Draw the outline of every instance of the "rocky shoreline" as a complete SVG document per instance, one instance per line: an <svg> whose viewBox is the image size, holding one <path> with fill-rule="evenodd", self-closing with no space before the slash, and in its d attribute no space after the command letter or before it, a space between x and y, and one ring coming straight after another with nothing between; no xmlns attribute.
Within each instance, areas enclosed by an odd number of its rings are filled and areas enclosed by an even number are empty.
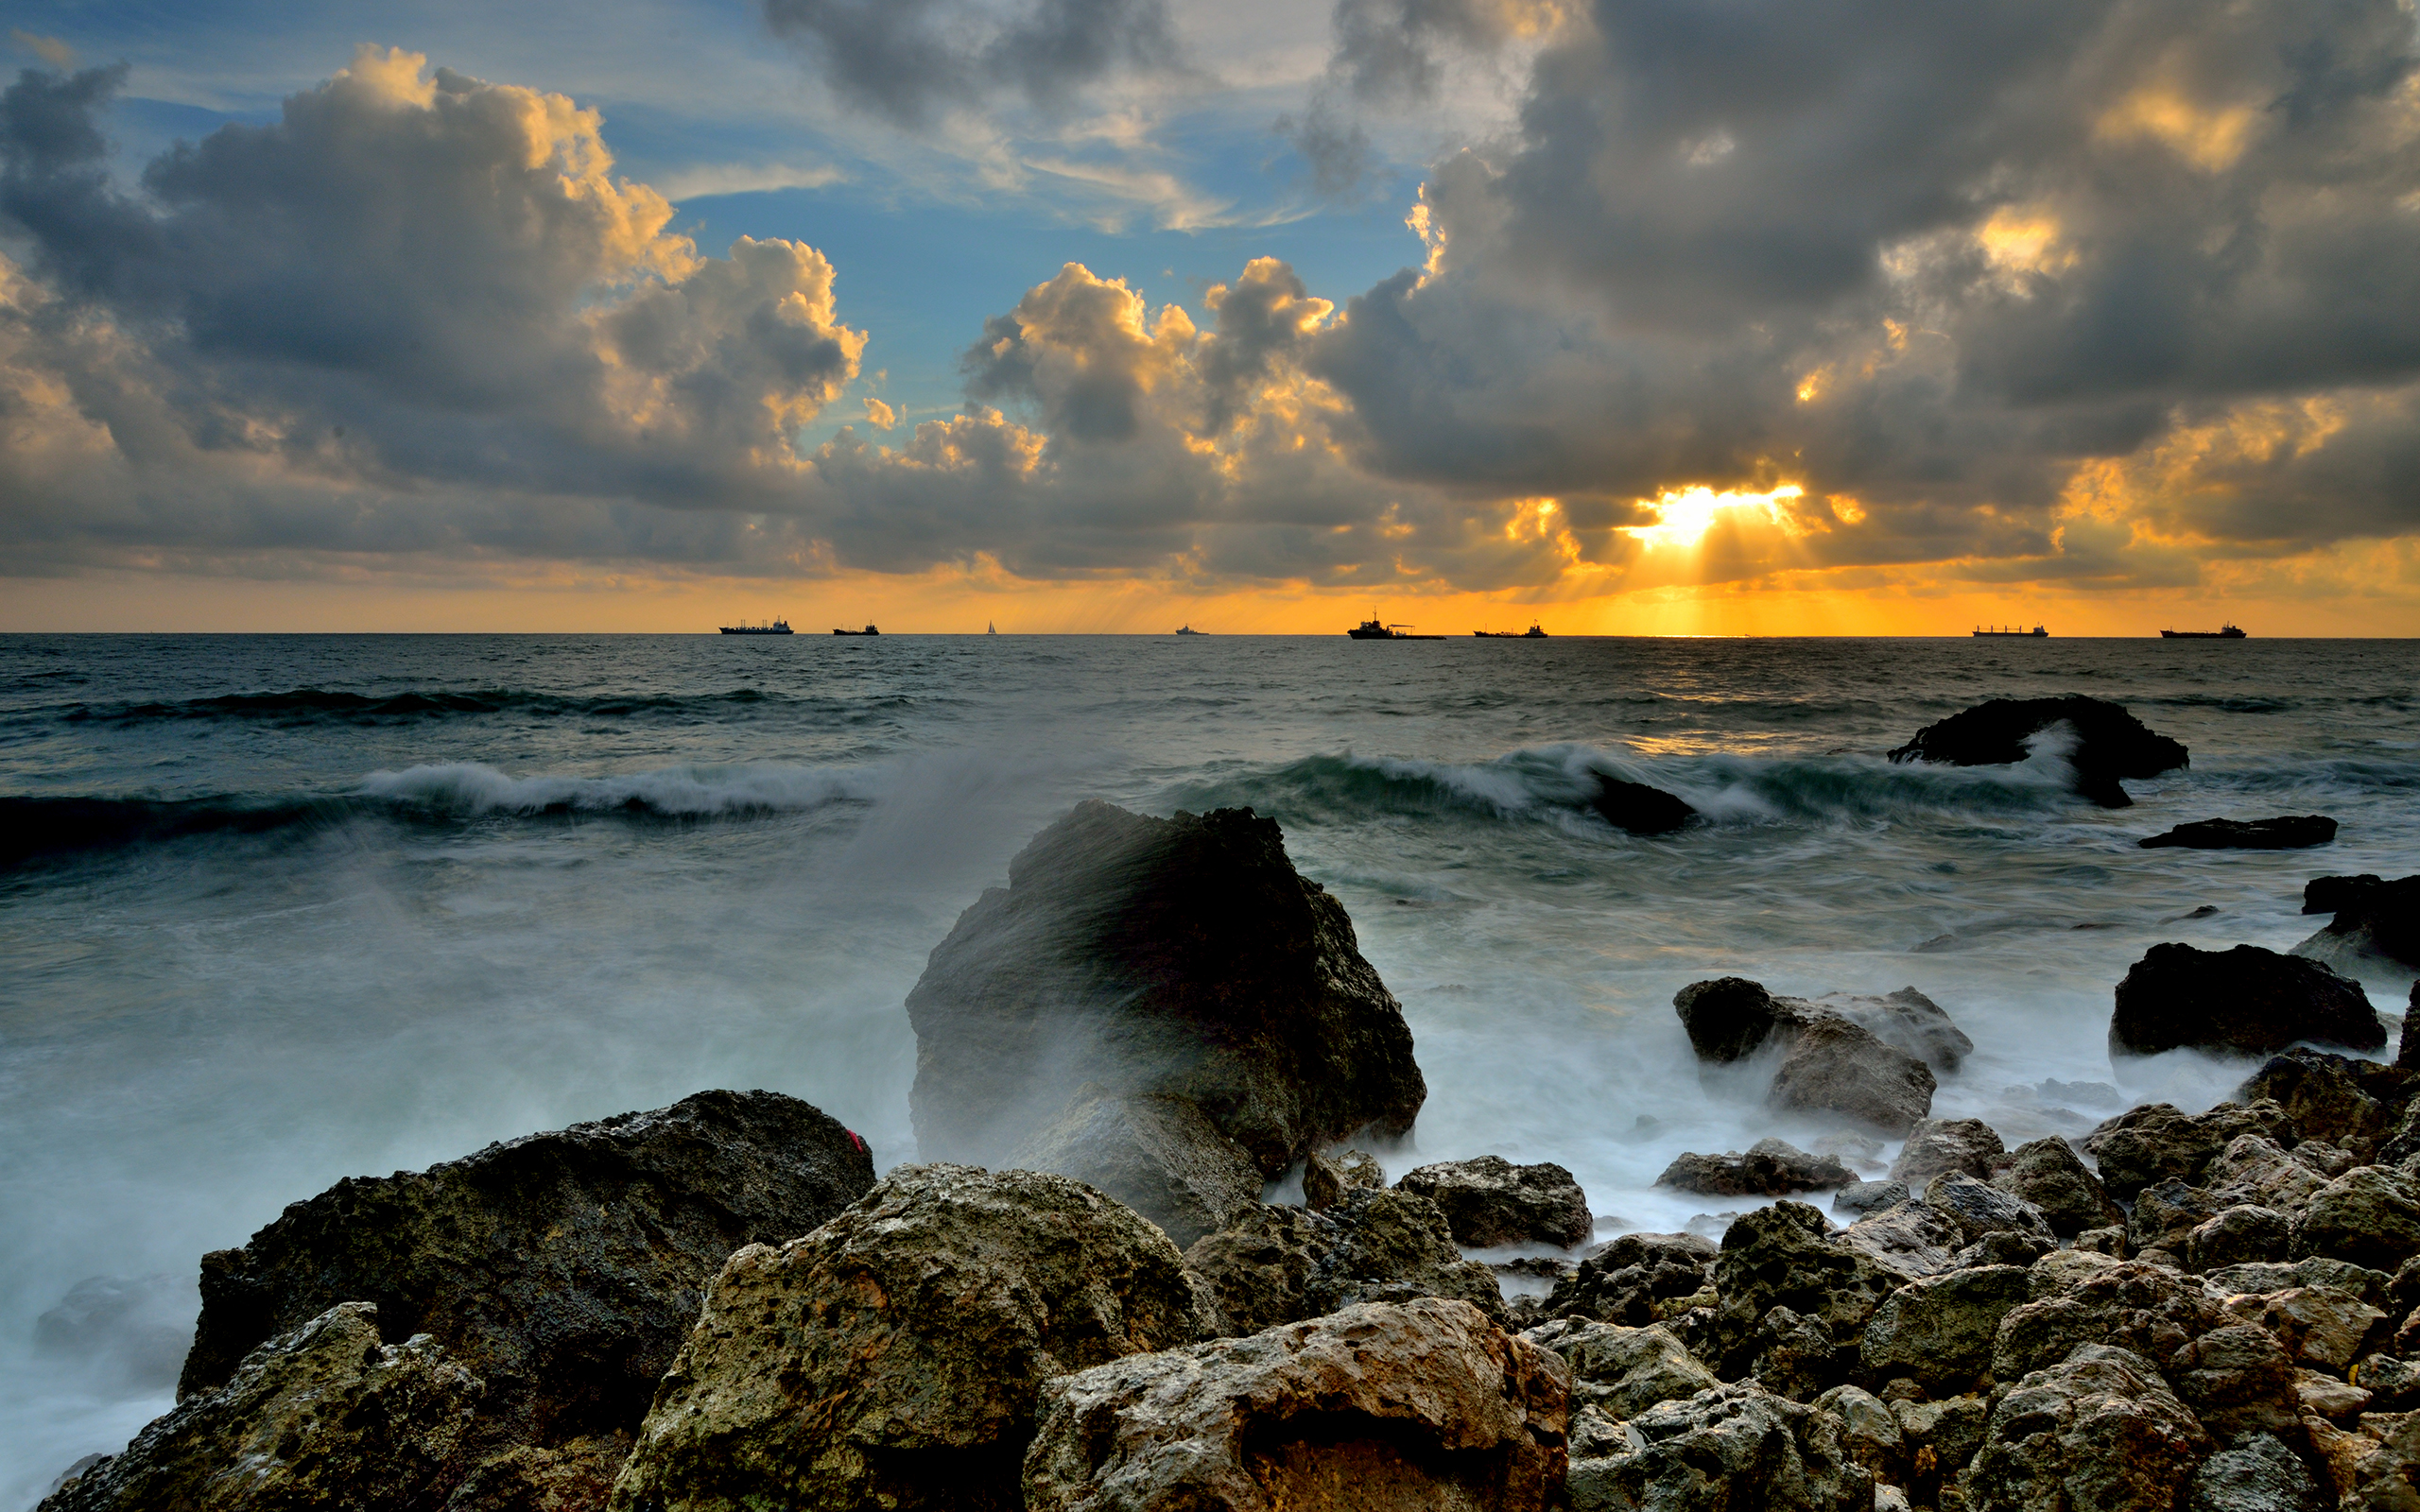
<svg viewBox="0 0 2420 1512"><path fill-rule="evenodd" d="M2409 1018L2394 1063L2373 1060L2388 1032L2359 988L2309 954L2155 946L2114 991L2113 1057L2193 1044L2256 1067L2232 1098L2203 1113L2141 1105L2082 1137L2005 1144L1984 1122L1932 1117L1933 1093L1976 1047L1923 992L1789 999L1739 977L1692 983L1673 1005L1710 1077L1862 1133L1835 1146L1683 1155L1660 1184L1718 1198L1782 1198L1703 1234L1627 1232L1594 1247L1588 1200L1567 1169L1484 1156L1387 1175L1382 1164L1426 1096L1408 1027L1336 900L1294 871L1274 823L1244 809L1155 820L1089 802L1036 837L937 949L908 1004L920 1046L913 1107L923 1162L878 1171L863 1139L795 1098L734 1091L510 1142L416 1173L342 1181L201 1263L203 1308L174 1407L119 1453L73 1468L42 1511L333 1507L454 1512L658 1512L779 1508L1284 1509L2163 1509L2167 1512L2420 1508L2420 1047ZM2356 945L2407 938L2412 879L2314 882ZM2140 725L2094 716L2087 796L2123 802L2117 780L2183 762ZM1993 706L1988 719L1928 729L1913 754L2003 761L2020 708ZM1873 1134L1905 1141L1886 1171Z"/></svg>

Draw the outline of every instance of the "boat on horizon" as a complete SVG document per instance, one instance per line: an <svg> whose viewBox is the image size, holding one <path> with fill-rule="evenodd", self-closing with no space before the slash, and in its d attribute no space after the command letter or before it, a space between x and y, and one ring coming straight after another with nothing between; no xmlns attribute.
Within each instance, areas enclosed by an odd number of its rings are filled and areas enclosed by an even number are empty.
<svg viewBox="0 0 2420 1512"><path fill-rule="evenodd" d="M786 618L775 620L767 625L753 626L746 624L719 627L720 633L726 635L788 635L794 633Z"/></svg>
<svg viewBox="0 0 2420 1512"><path fill-rule="evenodd" d="M1181 636L1199 636L1208 633L1194 629L1188 623L1172 633Z"/></svg>
<svg viewBox="0 0 2420 1512"><path fill-rule="evenodd" d="M987 620L987 628L985 633L992 636L995 636L1000 632L997 632L995 624Z"/></svg>
<svg viewBox="0 0 2420 1512"><path fill-rule="evenodd" d="M1978 627L1971 632L1975 638L2047 638L2049 633L2045 626L2037 625L2030 630L2023 629L2014 627Z"/></svg>
<svg viewBox="0 0 2420 1512"><path fill-rule="evenodd" d="M2216 631L2206 631L2164 629L2160 632L2163 639L2218 639L2232 640L2248 638L2247 633L2230 622Z"/></svg>
<svg viewBox="0 0 2420 1512"><path fill-rule="evenodd" d="M1357 640L1434 640L1441 641L1447 638L1442 634L1422 634L1410 633L1410 626L1383 624L1374 617L1345 632L1349 637Z"/></svg>
<svg viewBox="0 0 2420 1512"><path fill-rule="evenodd" d="M880 634L878 628L870 622L863 629L856 630L835 627L831 633L836 636L876 636Z"/></svg>
<svg viewBox="0 0 2420 1512"><path fill-rule="evenodd" d="M1506 631L1474 630L1473 635L1478 638L1524 639L1547 638L1547 634L1535 620L1526 631Z"/></svg>

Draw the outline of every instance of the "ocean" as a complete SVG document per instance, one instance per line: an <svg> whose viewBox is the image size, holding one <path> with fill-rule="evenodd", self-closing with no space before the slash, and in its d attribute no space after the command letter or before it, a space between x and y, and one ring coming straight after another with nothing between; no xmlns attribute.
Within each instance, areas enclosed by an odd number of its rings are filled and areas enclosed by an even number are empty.
<svg viewBox="0 0 2420 1512"><path fill-rule="evenodd" d="M0 1508L28 1505L78 1456L114 1449L166 1405L195 1308L195 1263L342 1177L420 1167L510 1136L732 1086L801 1095L863 1133L883 1167L915 1158L907 1107L915 1046L901 1003L930 950L1034 831L1086 796L1157 814L1246 804L1279 820L1296 866L1337 894L1412 1026L1430 1098L1391 1169L1488 1153L1568 1165L1588 1192L1600 1231L1718 1225L1724 1203L1651 1187L1673 1155L1834 1133L1700 1079L1669 1001L1687 981L1737 973L1790 994L1920 988L1977 1041L1934 1112L1986 1117L2010 1140L2081 1131L2122 1106L2157 1097L2206 1107L2241 1073L2188 1052L2113 1069L2104 1044L2114 985L2153 942L2290 947L2324 922L2297 912L2309 876L2420 868L2420 643L2381 641L1555 640L1360 643L1334 637L0 636ZM1926 724L1987 697L2070 694L2111 698L2192 748L2190 769L2130 785L2135 806L2103 811L2067 794L2055 741L2017 767L1892 766L1882 755ZM2332 846L2286 853L2138 850L2135 841L2183 820L2311 813L2342 821ZM1704 820L1665 839L1616 833L1584 808L1600 770L1680 793ZM2374 1004L2399 1015L2410 975L2365 977Z"/></svg>

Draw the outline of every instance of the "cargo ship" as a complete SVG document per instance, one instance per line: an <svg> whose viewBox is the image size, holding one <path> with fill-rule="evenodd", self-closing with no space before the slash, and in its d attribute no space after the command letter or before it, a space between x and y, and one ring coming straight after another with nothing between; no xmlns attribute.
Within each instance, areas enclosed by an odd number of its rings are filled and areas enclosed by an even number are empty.
<svg viewBox="0 0 2420 1512"><path fill-rule="evenodd" d="M1973 629L1972 635L1977 638L2016 637L2021 638L2046 638L2049 635L2046 627L2037 624L2030 631L2013 627L1979 627Z"/></svg>
<svg viewBox="0 0 2420 1512"><path fill-rule="evenodd" d="M2231 640L2247 638L2246 632L2232 624L2225 624L2221 629L2214 631L2204 631L2163 629L2160 636L2165 639L2219 639Z"/></svg>
<svg viewBox="0 0 2420 1512"><path fill-rule="evenodd" d="M1400 625L1388 625L1373 618L1347 631L1349 637L1357 640L1395 640L1399 641L1428 640L1442 641L1447 638L1442 634L1410 634L1411 627Z"/></svg>
<svg viewBox="0 0 2420 1512"><path fill-rule="evenodd" d="M720 633L726 635L788 635L794 632L786 619L776 619L768 625L756 626L746 625L719 627Z"/></svg>
<svg viewBox="0 0 2420 1512"><path fill-rule="evenodd" d="M856 630L835 627L832 632L835 636L876 636L880 633L875 626L870 623L863 629Z"/></svg>
<svg viewBox="0 0 2420 1512"><path fill-rule="evenodd" d="M1478 638L1521 639L1547 638L1547 634L1537 622L1533 621L1533 625L1525 631L1504 631L1474 630L1473 635Z"/></svg>

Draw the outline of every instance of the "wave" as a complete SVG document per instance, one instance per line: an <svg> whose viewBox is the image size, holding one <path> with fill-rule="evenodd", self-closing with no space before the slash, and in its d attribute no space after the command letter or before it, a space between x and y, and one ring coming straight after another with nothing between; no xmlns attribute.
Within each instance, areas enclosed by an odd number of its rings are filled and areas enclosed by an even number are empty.
<svg viewBox="0 0 2420 1512"><path fill-rule="evenodd" d="M666 715L721 719L756 705L838 715L851 720L881 718L916 706L917 700L897 695L860 699L800 698L743 687L714 694L576 696L501 688L372 695L306 686L281 692L239 694L165 702L78 703L58 711L57 717L70 724L131 725L182 721L257 722L290 728L322 725L386 725L466 716L519 715L535 718L624 718Z"/></svg>

